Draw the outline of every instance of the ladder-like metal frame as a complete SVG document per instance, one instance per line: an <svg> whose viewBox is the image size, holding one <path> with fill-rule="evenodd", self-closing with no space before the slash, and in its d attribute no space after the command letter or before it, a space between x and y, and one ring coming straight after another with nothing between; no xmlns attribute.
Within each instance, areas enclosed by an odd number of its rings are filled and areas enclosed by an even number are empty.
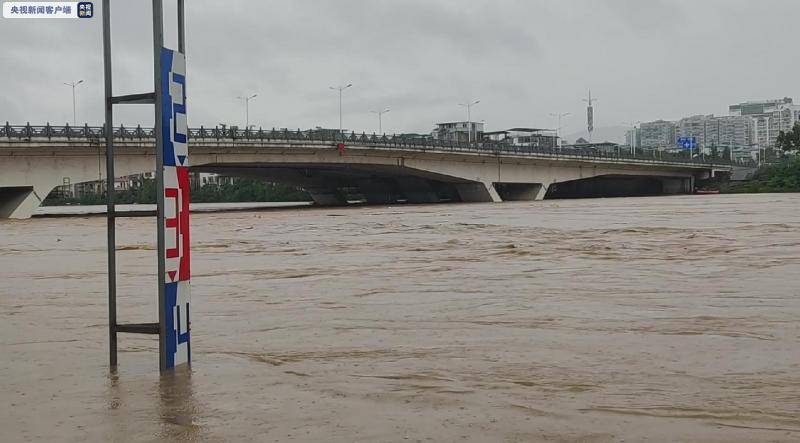
<svg viewBox="0 0 800 443"><path fill-rule="evenodd" d="M114 96L112 88L110 0L102 0L102 11L105 97L106 184L107 202L108 303L109 331L109 361L112 371L117 367L117 333L159 334L159 367L162 372L168 369L166 358L166 316L172 314L165 311L165 254L164 171L162 120L161 51L163 45L163 0L152 0L153 14L154 88L155 92ZM114 200L114 176L113 106L121 104L154 104L155 118L154 122L155 132L157 210L144 212L116 211ZM158 313L159 321L155 323L119 324L117 320L116 297L117 293L116 280L116 219L120 217L152 216L156 215L157 225L158 284ZM177 0L178 51L185 54L184 0Z"/></svg>

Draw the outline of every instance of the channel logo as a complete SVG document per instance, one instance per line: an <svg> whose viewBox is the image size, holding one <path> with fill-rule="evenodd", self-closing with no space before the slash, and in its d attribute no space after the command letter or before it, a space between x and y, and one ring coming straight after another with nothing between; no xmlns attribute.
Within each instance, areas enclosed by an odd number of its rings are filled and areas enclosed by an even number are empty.
<svg viewBox="0 0 800 443"><path fill-rule="evenodd" d="M67 2L45 1L11 1L3 3L3 18L93 18L94 14L94 9L93 2Z"/></svg>
<svg viewBox="0 0 800 443"><path fill-rule="evenodd" d="M93 18L93 6L92 2L78 2L77 4L78 18Z"/></svg>

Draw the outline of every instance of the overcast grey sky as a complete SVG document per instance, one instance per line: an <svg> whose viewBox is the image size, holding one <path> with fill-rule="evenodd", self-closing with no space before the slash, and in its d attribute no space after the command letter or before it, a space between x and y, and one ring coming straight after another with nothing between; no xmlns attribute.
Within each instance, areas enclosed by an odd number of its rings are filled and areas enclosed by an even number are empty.
<svg viewBox="0 0 800 443"><path fill-rule="evenodd" d="M429 132L437 121L465 120L464 109L456 105L472 98L482 100L472 111L473 121L485 120L489 130L518 126L555 127L551 112L572 112L563 124L565 134L585 128L584 98L589 87L597 98L595 126L617 126L634 120L673 119L700 113L726 114L728 104L746 100L790 96L800 99L800 0L530 0L506 1L448 0L227 1L187 0L187 75L190 125L244 124L244 106L234 97L248 93L259 93L250 108L250 123L267 127L338 127L338 97L330 85L354 83L344 94L344 127L377 132L377 117L368 111L391 106L384 118L384 131ZM93 20L0 20L1 62L0 121L62 124L72 119L71 90L61 83L85 78L78 90L78 121L99 124L103 117L100 1ZM115 94L152 91L151 17L149 0L112 0ZM152 107L118 107L115 124L152 124ZM165 0L166 9L174 8L174 1Z"/></svg>

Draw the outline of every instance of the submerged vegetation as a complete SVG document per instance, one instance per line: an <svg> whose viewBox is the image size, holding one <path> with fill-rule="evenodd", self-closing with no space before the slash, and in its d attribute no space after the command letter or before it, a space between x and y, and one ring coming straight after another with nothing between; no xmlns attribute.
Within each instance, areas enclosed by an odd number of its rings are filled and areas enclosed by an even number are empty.
<svg viewBox="0 0 800 443"><path fill-rule="evenodd" d="M229 183L208 183L191 191L191 201L195 203L247 202L274 202L309 201L311 197L304 191L296 187L250 179L236 178ZM115 202L119 204L156 204L156 188L154 179L144 179L140 185L134 189L115 191ZM44 200L43 205L53 206L70 204L77 205L101 205L106 203L105 194L90 193L79 197L63 197L56 189Z"/></svg>
<svg viewBox="0 0 800 443"><path fill-rule="evenodd" d="M783 192L800 192L800 159L796 156L791 156L784 160L761 168L756 172L751 180L739 182L721 182L719 188L721 192L728 193L760 193Z"/></svg>

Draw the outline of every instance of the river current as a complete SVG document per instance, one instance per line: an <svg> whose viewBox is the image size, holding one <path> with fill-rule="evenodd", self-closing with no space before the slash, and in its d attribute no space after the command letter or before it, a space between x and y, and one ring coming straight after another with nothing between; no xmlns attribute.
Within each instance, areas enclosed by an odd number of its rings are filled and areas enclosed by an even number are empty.
<svg viewBox="0 0 800 443"><path fill-rule="evenodd" d="M158 375L157 340L150 336L120 335L120 370L110 375L107 364L105 218L94 216L59 217L0 222L0 441L438 441L596 441L799 441L800 432L800 194L769 194L569 200L513 203L255 210L227 213L198 213L192 215L192 370ZM118 221L119 322L147 322L156 320L154 222L145 218Z"/></svg>

